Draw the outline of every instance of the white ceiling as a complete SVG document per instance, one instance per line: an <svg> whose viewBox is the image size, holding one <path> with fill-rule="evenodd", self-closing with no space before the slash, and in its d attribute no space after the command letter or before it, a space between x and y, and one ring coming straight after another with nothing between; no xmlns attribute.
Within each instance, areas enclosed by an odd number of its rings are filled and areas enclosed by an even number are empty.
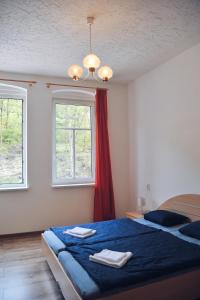
<svg viewBox="0 0 200 300"><path fill-rule="evenodd" d="M81 64L83 58L88 52L88 26L85 18L90 15L96 18L93 28L93 45L94 51L101 59L103 64L109 64L115 72L113 80L127 82L192 46L200 42L200 0L195 0L0 0L0 70L3 71L56 76L66 76L67 67L75 62Z"/></svg>

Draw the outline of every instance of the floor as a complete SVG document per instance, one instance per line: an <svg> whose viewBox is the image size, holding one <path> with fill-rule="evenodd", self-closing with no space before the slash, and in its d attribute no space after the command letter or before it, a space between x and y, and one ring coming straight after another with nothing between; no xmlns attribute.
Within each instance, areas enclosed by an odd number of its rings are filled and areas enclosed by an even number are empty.
<svg viewBox="0 0 200 300"><path fill-rule="evenodd" d="M40 235L29 235L18 238L8 238L0 239L0 300L64 300L58 286L46 262L41 249Z"/></svg>

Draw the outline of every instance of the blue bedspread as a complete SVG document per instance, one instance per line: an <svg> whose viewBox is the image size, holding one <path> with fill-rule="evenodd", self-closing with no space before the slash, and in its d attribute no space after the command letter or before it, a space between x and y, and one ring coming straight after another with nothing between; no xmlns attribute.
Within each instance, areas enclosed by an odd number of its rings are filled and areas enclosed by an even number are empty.
<svg viewBox="0 0 200 300"><path fill-rule="evenodd" d="M155 231L155 229L144 225L139 224L127 218L122 218L120 219L93 223L77 225L70 226L54 227L50 228L61 241L66 245L66 250L70 246L77 245L81 245L97 243L130 237L140 234L140 235L144 235L149 233ZM96 234L90 237L82 239L71 236L63 233L63 231L72 228L76 226L81 226L81 227L94 229L96 230Z"/></svg>
<svg viewBox="0 0 200 300"><path fill-rule="evenodd" d="M200 247L196 245L193 245L178 238L166 232L160 230L156 230L145 235L139 234L133 237L123 238L123 240L113 240L94 244L69 247L68 251L72 254L75 259L82 265L93 279L98 285L101 291L105 291L112 288L126 286L136 284L147 280L151 280L157 277L169 274L185 269L200 266ZM89 261L88 256L102 250L103 249L107 249L119 251L131 251L134 255L128 263L121 269L116 269Z"/></svg>
<svg viewBox="0 0 200 300"><path fill-rule="evenodd" d="M52 228L52 230L65 244L67 250L74 258L82 266L97 285L102 293L112 289L123 287L130 285L132 286L146 281L153 280L161 276L171 275L182 270L186 271L193 267L200 267L200 247L182 240L171 234L155 228L151 228L147 226L128 219L118 219L120 220L102 222L83 225L83 227L96 229L97 233L95 236L82 240L71 237L62 233L66 228L70 228L75 226L68 227ZM100 251L103 249L107 249L119 251L131 251L134 255L126 265L120 269L116 269L89 261L89 255Z"/></svg>

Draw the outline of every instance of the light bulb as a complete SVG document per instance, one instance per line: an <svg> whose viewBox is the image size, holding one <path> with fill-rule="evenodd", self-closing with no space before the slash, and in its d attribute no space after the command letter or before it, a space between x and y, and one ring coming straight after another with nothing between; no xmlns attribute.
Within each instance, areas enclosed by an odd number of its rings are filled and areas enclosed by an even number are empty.
<svg viewBox="0 0 200 300"><path fill-rule="evenodd" d="M100 65L100 59L94 54L90 54L88 55L83 59L83 63L84 67L88 69L91 72L95 72L95 68L96 70Z"/></svg>
<svg viewBox="0 0 200 300"><path fill-rule="evenodd" d="M83 70L79 65L75 65L75 63L73 66L72 64L68 70L68 74L70 78L71 77L72 79L77 81L78 80L79 80L82 75L83 71Z"/></svg>
<svg viewBox="0 0 200 300"><path fill-rule="evenodd" d="M107 81L113 76L113 72L111 68L110 67L105 65L106 66L102 66L98 71L98 75L103 81Z"/></svg>

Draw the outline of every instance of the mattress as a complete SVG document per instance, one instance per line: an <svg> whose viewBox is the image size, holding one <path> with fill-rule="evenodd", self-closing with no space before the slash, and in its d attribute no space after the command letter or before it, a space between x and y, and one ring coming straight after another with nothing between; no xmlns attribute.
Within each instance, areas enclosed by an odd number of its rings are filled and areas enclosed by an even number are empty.
<svg viewBox="0 0 200 300"><path fill-rule="evenodd" d="M64 243L52 232L53 231L48 230L43 233L43 234L45 238L46 241L55 254L58 255L58 253L66 249L66 247Z"/></svg>
<svg viewBox="0 0 200 300"><path fill-rule="evenodd" d="M85 270L73 257L68 251L63 251L59 253L58 258L58 259L66 273L73 283L79 293L82 297L84 299L93 299L100 294L100 290L98 286Z"/></svg>

